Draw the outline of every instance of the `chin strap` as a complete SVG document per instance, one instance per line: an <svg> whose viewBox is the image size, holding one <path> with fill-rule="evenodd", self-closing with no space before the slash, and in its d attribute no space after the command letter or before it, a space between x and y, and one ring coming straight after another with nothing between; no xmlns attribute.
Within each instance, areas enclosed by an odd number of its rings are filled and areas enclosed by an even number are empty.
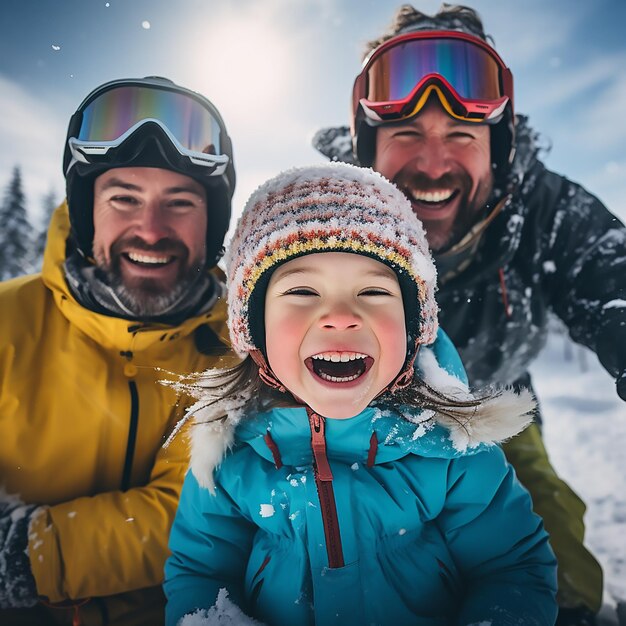
<svg viewBox="0 0 626 626"><path fill-rule="evenodd" d="M377 397L388 391L392 394L396 392L397 390L406 388L412 383L415 372L414 364L421 345L422 344L416 343L414 353L411 358L404 368L392 383L383 389Z"/></svg>
<svg viewBox="0 0 626 626"><path fill-rule="evenodd" d="M393 383L386 388L389 392L393 394L399 389L403 389L410 385L413 379L414 375L414 368L412 365L407 369L403 370L393 382Z"/></svg>
<svg viewBox="0 0 626 626"><path fill-rule="evenodd" d="M248 353L259 368L259 375L262 381L268 386L282 393L286 393L286 389L284 386L277 378L269 366L262 352L258 350L252 350Z"/></svg>

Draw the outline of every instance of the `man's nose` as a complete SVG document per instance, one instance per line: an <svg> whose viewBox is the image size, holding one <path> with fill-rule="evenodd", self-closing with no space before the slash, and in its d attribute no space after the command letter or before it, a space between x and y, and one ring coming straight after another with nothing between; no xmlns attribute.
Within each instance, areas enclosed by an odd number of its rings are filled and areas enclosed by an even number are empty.
<svg viewBox="0 0 626 626"><path fill-rule="evenodd" d="M322 329L331 330L345 330L358 329L362 327L362 318L356 311L354 307L345 302L330 304L327 311L320 317L319 324Z"/></svg>
<svg viewBox="0 0 626 626"><path fill-rule="evenodd" d="M148 202L137 215L135 234L142 238L147 244L153 244L161 240L170 234L170 229L167 219L158 202Z"/></svg>
<svg viewBox="0 0 626 626"><path fill-rule="evenodd" d="M450 159L449 150L444 140L438 137L429 137L421 145L414 161L416 170L434 180L438 179L444 175L450 172Z"/></svg>

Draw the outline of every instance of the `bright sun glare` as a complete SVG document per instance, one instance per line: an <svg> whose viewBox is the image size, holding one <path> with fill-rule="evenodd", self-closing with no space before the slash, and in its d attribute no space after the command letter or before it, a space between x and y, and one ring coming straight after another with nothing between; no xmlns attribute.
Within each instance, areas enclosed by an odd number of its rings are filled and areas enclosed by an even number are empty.
<svg viewBox="0 0 626 626"><path fill-rule="evenodd" d="M293 52L290 54L291 42L270 15L250 11L245 14L236 15L230 14L215 21L202 38L196 38L203 43L195 47L195 54L191 56L197 60L190 69L199 91L208 95L219 94L215 98L222 110L227 113L229 127L248 127L258 125L260 119L272 119L288 94L288 88L291 82Z"/></svg>

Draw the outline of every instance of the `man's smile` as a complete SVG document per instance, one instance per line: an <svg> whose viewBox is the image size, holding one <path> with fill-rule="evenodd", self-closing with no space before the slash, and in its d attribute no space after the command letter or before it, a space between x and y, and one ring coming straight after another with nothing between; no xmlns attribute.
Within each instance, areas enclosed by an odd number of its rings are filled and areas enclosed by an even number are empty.
<svg viewBox="0 0 626 626"><path fill-rule="evenodd" d="M449 188L436 190L424 190L417 188L404 187L403 192L414 202L418 202L428 206L444 205L458 195L459 191L458 189Z"/></svg>
<svg viewBox="0 0 626 626"><path fill-rule="evenodd" d="M399 186L407 198L411 201L414 211L419 218L423 220L444 220L455 214L458 208L458 201L461 195L461 190L458 188L448 187L437 189L431 189L427 190L420 187L408 185Z"/></svg>
<svg viewBox="0 0 626 626"><path fill-rule="evenodd" d="M136 264L143 265L163 265L171 262L177 257L169 255L162 255L156 256L145 253L131 252L127 252L125 255L127 259Z"/></svg>

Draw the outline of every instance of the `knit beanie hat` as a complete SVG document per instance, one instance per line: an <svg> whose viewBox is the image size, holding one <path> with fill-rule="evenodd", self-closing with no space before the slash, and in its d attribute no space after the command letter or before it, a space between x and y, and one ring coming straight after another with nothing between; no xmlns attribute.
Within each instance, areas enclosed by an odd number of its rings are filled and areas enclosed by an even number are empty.
<svg viewBox="0 0 626 626"><path fill-rule="evenodd" d="M368 256L389 266L397 274L402 292L408 339L407 364L412 365L417 345L432 343L435 339L438 324L435 298L436 272L421 223L414 214L410 204L402 192L381 175L371 170L342 163L332 163L288 170L263 184L250 197L239 220L226 257L227 269L229 330L233 348L242 358L259 350L266 357L264 320L265 292L273 271L283 263L304 255L323 252L347 252ZM337 268L337 280L341 280L341 268Z"/></svg>

